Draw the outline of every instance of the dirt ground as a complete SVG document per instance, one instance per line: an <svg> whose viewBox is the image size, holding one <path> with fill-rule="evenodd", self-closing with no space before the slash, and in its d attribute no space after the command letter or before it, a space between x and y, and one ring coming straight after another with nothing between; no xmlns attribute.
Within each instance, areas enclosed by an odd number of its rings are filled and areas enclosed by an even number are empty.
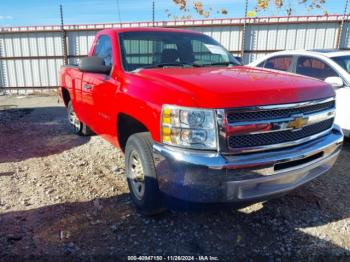
<svg viewBox="0 0 350 262"><path fill-rule="evenodd" d="M61 258L69 260L78 259L126 259L126 255L206 255L219 256L225 260L233 257L246 258L263 257L272 259L289 257L294 260L327 260L337 258L350 259L350 142L345 143L343 151L336 165L331 172L281 198L239 209L229 208L196 212L188 210L171 210L158 217L147 217L136 213L129 197L127 185L124 178L124 160L122 154L98 136L80 137L71 134L65 118L65 110L62 104L57 103L57 97L10 97L0 96L0 260L6 261L19 259L48 258L51 262Z"/></svg>

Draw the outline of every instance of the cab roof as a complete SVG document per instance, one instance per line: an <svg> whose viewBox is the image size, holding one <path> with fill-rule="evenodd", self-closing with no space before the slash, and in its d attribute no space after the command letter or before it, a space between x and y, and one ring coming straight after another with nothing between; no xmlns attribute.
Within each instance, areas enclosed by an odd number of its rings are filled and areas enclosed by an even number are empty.
<svg viewBox="0 0 350 262"><path fill-rule="evenodd" d="M131 32L169 32L190 33L201 34L200 32L196 31L187 30L181 29L168 28L152 27L132 27L128 28L117 28L105 29L99 32L101 33L105 33L113 31L116 33Z"/></svg>

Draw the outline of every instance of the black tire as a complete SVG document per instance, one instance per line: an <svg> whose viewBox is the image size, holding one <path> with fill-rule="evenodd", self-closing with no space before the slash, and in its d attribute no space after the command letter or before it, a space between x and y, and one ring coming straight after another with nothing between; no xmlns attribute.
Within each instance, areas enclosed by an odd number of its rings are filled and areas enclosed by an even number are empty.
<svg viewBox="0 0 350 262"><path fill-rule="evenodd" d="M75 135L76 134L82 136L87 136L95 134L93 132L88 126L81 122L75 113L71 101L69 101L68 104L67 109L67 113L68 119L71 129ZM76 122L74 124L74 121L78 121ZM75 118L75 120L72 119Z"/></svg>
<svg viewBox="0 0 350 262"><path fill-rule="evenodd" d="M159 189L156 174L154 162L152 154L152 146L153 142L149 133L147 132L133 134L127 141L125 153L125 160L126 174L131 197L136 206L143 214L150 215L158 214L164 211L162 195ZM136 173L139 173L141 166L143 175L137 177ZM140 184L143 184L143 191L141 188ZM138 158L138 162L134 161ZM143 176L143 182L141 177L141 176Z"/></svg>
<svg viewBox="0 0 350 262"><path fill-rule="evenodd" d="M96 134L86 125L87 124L82 123L83 127L82 126L82 131L81 131L84 136L91 136Z"/></svg>

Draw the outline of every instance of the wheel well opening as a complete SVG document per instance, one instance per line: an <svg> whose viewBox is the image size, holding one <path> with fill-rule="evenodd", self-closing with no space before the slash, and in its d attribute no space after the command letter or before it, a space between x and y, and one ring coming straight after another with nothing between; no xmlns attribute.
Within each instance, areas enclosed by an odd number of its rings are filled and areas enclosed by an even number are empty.
<svg viewBox="0 0 350 262"><path fill-rule="evenodd" d="M122 113L118 115L117 122L117 129L120 148L121 148L124 153L125 151L126 143L129 137L134 134L142 132L148 132L148 129L140 122L132 117L128 115Z"/></svg>
<svg viewBox="0 0 350 262"><path fill-rule="evenodd" d="M64 88L62 88L62 95L65 106L67 107L70 100L70 95L68 90Z"/></svg>

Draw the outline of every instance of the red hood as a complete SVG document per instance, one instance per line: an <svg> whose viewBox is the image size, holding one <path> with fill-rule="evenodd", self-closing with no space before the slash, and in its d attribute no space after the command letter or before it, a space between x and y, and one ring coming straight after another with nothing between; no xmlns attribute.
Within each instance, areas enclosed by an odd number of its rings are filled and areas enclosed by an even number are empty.
<svg viewBox="0 0 350 262"><path fill-rule="evenodd" d="M222 108L252 106L291 103L325 98L335 96L332 87L321 81L286 73L262 69L241 67L224 68L220 67L186 68L178 68L148 69L139 71L136 75L155 83L164 87L161 93L165 92L168 99L167 103L176 103L176 97L181 97L182 102L184 95L199 107L214 108Z"/></svg>

